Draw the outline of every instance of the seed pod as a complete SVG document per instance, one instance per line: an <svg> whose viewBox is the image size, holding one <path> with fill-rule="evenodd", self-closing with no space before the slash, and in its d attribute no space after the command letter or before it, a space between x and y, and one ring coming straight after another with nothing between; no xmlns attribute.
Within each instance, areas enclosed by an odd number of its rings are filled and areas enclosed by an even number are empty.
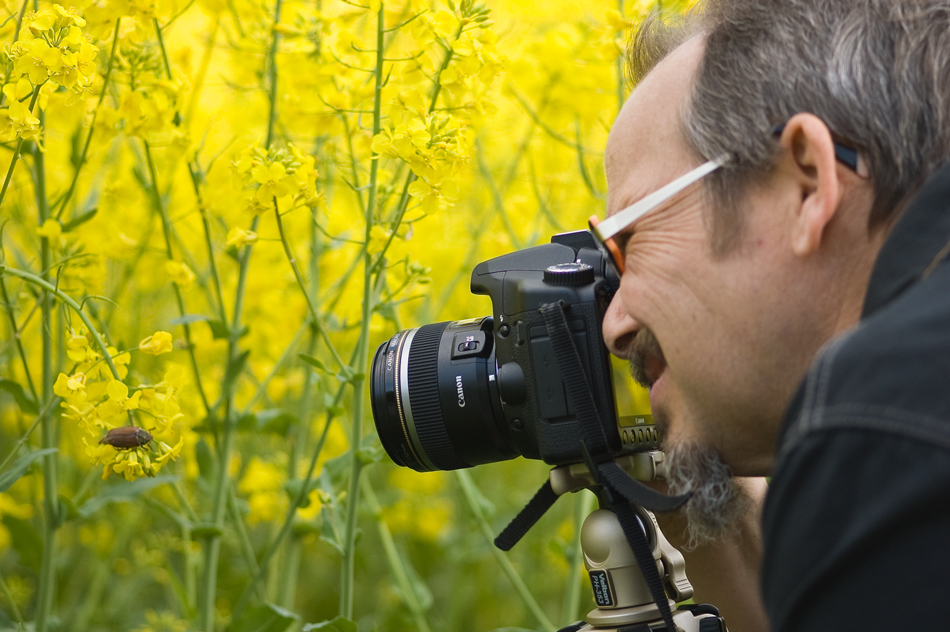
<svg viewBox="0 0 950 632"><path fill-rule="evenodd" d="M127 426L111 429L98 443L109 445L117 449L129 449L139 447L147 444L152 441L152 435L144 429L136 426Z"/></svg>

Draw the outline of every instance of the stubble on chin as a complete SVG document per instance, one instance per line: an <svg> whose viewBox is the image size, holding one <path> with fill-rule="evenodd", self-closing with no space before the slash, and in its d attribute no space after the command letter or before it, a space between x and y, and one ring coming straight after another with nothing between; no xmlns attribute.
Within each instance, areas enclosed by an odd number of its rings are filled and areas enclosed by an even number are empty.
<svg viewBox="0 0 950 632"><path fill-rule="evenodd" d="M689 441L675 441L663 448L666 454L668 492L674 495L691 494L683 510L687 524L687 543L683 548L690 550L725 539L737 528L739 519L752 509L753 502L744 490L734 481L730 468L724 463L716 450L705 445ZM663 352L658 340L651 330L643 327L636 335L629 349L629 362L633 378L641 385L650 388L655 377L649 374L648 365L658 360L666 364ZM661 437L669 437L669 421L664 410L654 408L653 421Z"/></svg>
<svg viewBox="0 0 950 632"><path fill-rule="evenodd" d="M749 512L753 505L751 498L735 481L729 468L713 448L693 442L677 442L665 448L668 490L672 495L691 494L683 510L687 525L687 543L683 548L689 551L701 546L720 542L735 532L741 518Z"/></svg>

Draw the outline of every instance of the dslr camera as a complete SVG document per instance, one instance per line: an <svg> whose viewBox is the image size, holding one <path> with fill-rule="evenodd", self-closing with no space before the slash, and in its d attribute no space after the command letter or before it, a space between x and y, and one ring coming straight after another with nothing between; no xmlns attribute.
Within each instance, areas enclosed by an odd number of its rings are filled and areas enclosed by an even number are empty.
<svg viewBox="0 0 950 632"><path fill-rule="evenodd" d="M398 332L375 353L371 373L371 403L378 434L385 449L395 463L420 471L452 470L524 456L556 466L583 462L581 424L567 394L562 373L540 307L561 302L580 365L569 370L584 373L613 456L658 449L660 441L651 416L618 411L609 353L602 339L602 319L620 282L587 230L554 235L549 244L513 252L478 264L471 274L471 292L491 297L493 316L429 324Z"/></svg>

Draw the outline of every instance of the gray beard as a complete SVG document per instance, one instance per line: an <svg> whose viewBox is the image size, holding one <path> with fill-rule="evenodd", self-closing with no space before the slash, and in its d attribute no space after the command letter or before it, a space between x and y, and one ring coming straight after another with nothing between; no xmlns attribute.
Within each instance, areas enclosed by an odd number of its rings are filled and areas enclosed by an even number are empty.
<svg viewBox="0 0 950 632"><path fill-rule="evenodd" d="M667 478L669 493L676 495L690 493L691 497L683 509L687 522L687 543L683 548L689 552L700 546L723 540L735 530L738 519L751 509L751 499L734 481L730 470L714 449L695 443L677 443L665 449L667 465Z"/></svg>

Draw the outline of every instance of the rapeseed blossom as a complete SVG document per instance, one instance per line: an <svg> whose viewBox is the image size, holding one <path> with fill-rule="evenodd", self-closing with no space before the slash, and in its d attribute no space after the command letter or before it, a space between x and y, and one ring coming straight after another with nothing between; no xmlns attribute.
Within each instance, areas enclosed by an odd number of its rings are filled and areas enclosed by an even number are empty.
<svg viewBox="0 0 950 632"><path fill-rule="evenodd" d="M152 355L160 355L172 351L172 335L168 332L162 331L158 331L139 342L138 349L144 353Z"/></svg>
<svg viewBox="0 0 950 632"><path fill-rule="evenodd" d="M479 542L481 535L450 473L420 474L389 464L374 434L367 388L373 351L399 329L491 313L486 298L471 296L467 281L476 262L549 240L551 233L578 228L604 198L601 147L621 100L617 60L624 30L654 2L580 6L561 0L497 3L494 11L472 1L280 2L249 0L94 0L83 5L30 4L12 3L0 28L0 179L10 176L0 200L3 296L0 344L0 414L1 476L31 454L21 482L0 494L0 564L17 554L22 573L3 576L27 620L42 608L37 593L54 594L50 615L76 614L76 626L141 630L225 628L246 589L246 612L300 615L300 624L332 619L357 584L386 597L371 606L380 629L446 629L442 593L465 595L472 578L497 575ZM473 471L496 509L493 525L518 509L513 481L544 473L518 461ZM513 595L493 593L491 610L465 597L454 617L482 630L510 624L490 617L523 610ZM561 594L562 573L546 573L515 557L530 586L546 599ZM560 569L578 529L563 516L550 554ZM301 589L327 582L328 572L343 598ZM40 576L40 555L51 555L57 582ZM42 552L27 539L38 530L56 544ZM254 568L273 544L274 553L253 587ZM123 448L101 443L111 433L131 437ZM128 586L159 585L131 600ZM305 479L310 481L301 507L291 510ZM57 491L45 504L48 481ZM121 619L107 619L121 603Z"/></svg>

